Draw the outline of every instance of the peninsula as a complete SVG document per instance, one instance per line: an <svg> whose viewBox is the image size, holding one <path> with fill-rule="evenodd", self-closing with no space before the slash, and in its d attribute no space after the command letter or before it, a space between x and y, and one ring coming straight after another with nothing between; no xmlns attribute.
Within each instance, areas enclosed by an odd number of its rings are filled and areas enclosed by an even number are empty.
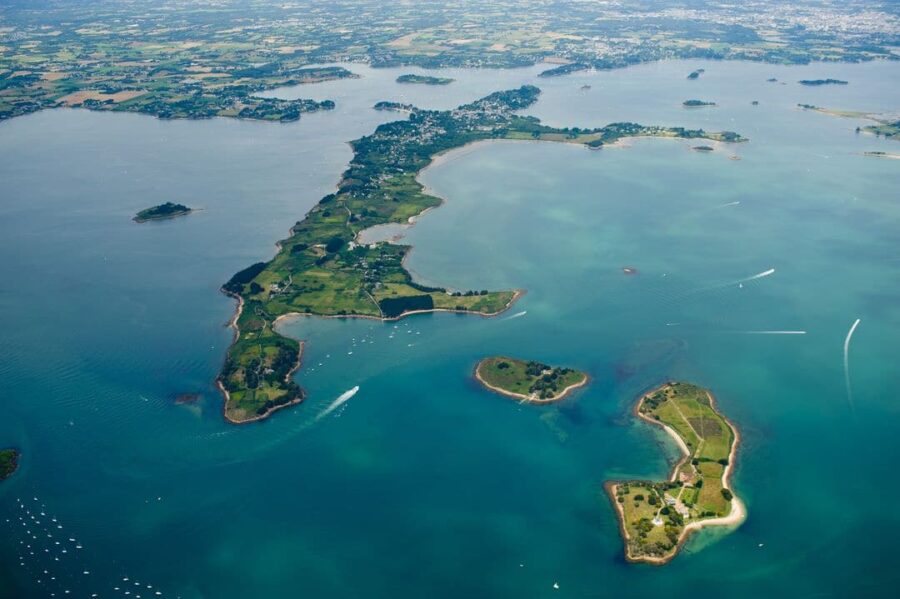
<svg viewBox="0 0 900 599"><path fill-rule="evenodd" d="M399 83L415 84L434 85L448 85L456 80L452 78L437 77L424 75L410 74L404 74L397 77L396 82Z"/></svg>
<svg viewBox="0 0 900 599"><path fill-rule="evenodd" d="M813 111L832 116L847 118L863 119L874 121L876 125L869 125L862 127L857 127L857 132L863 132L873 134L877 137L883 137L886 139L900 139L900 117L895 113L892 114L888 113L883 114L852 110L831 109L804 103L798 103L797 106L804 110Z"/></svg>
<svg viewBox="0 0 900 599"><path fill-rule="evenodd" d="M691 533L706 526L739 524L745 517L744 506L728 484L739 439L738 430L717 411L712 394L704 388L682 382L669 382L641 397L635 408L635 414L643 420L662 427L677 443L682 454L668 481L661 482L636 480L608 482L606 488L618 515L625 544L625 556L628 561L660 565L672 560Z"/></svg>
<svg viewBox="0 0 900 599"><path fill-rule="evenodd" d="M19 452L13 449L4 449L0 451L0 482L13 474L18 467L18 461L20 456Z"/></svg>
<svg viewBox="0 0 900 599"><path fill-rule="evenodd" d="M588 374L573 369L562 367L552 367L536 361L528 361L500 356L485 358L478 363L475 369L475 378L485 387L496 392L519 400L523 403L544 404L558 401L569 395L574 390L587 384L589 380Z"/></svg>
<svg viewBox="0 0 900 599"><path fill-rule="evenodd" d="M477 141L503 139L564 142L599 148L625 137L648 136L737 142L745 141L740 134L643 125L621 122L594 129L548 127L533 117L515 114L535 102L541 91L532 85L498 92L452 110L435 111L410 108L409 119L382 124L372 134L351 142L354 155L335 192L327 195L290 229L290 236L279 243L277 255L269 261L257 263L235 274L222 290L238 300L238 310L231 323L236 333L217 381L225 397L225 416L229 421L240 423L263 418L273 411L303 400L303 392L290 378L300 363L301 343L281 335L274 329L278 319L288 315L397 319L409 314L438 311L458 312L490 316L506 310L521 291L456 290L427 286L415 282L403 263L411 247L389 243L358 244L359 232L375 225L409 223L415 216L442 203L440 198L427 194L415 176L440 153Z"/></svg>
<svg viewBox="0 0 900 599"><path fill-rule="evenodd" d="M155 220L161 220L173 218L190 214L193 210L185 205L169 202L142 210L136 214L133 220L138 223L142 223Z"/></svg>

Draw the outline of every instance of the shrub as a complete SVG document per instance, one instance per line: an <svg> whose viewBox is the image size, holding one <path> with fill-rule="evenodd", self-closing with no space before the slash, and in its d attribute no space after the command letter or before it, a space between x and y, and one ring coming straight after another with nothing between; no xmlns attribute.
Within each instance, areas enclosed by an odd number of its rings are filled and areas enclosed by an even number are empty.
<svg viewBox="0 0 900 599"><path fill-rule="evenodd" d="M325 246L326 252L333 253L339 251L343 247L345 243L344 239L339 236L334 236L328 240Z"/></svg>

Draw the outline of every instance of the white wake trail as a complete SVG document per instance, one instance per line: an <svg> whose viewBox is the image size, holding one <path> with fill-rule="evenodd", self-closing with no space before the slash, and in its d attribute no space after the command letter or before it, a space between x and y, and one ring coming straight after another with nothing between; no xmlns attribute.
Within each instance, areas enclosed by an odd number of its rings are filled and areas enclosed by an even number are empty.
<svg viewBox="0 0 900 599"><path fill-rule="evenodd" d="M845 380L848 400L852 409L853 407L853 402L851 384L849 370L849 349L851 340L854 333L860 323L861 319L857 318L850 328L844 342L843 355L843 360Z"/></svg>
<svg viewBox="0 0 900 599"><path fill-rule="evenodd" d="M804 330L759 330L757 331L743 331L742 334L773 335L804 335L808 332Z"/></svg>
<svg viewBox="0 0 900 599"><path fill-rule="evenodd" d="M746 282L766 277L771 275L775 273L775 268L772 268L742 280L736 282L742 282Z"/></svg>
<svg viewBox="0 0 900 599"><path fill-rule="evenodd" d="M526 312L528 311L524 310L523 311L513 314L503 319L504 321L519 318L524 316L528 313Z"/></svg>
<svg viewBox="0 0 900 599"><path fill-rule="evenodd" d="M338 408L355 395L359 391L360 387L358 385L342 394L336 399L316 417L317 421L327 416Z"/></svg>

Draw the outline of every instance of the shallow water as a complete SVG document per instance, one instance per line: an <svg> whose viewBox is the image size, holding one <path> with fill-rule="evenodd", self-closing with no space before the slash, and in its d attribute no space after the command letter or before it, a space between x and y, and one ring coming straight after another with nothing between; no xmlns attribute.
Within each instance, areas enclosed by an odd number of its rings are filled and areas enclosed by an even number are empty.
<svg viewBox="0 0 900 599"><path fill-rule="evenodd" d="M229 121L165 122L142 116L52 110L0 124L0 402L0 443L23 449L22 470L0 486L0 596L76 594L208 597L603 596L621 587L684 597L709 584L732 595L873 595L899 581L891 554L900 519L887 505L900 486L889 474L900 456L895 350L900 338L899 162L860 156L866 150L900 151L898 144L853 133L858 122L797 110L798 102L838 108L896 112L900 86L897 64L777 66L681 61L545 80L535 78L541 67L511 71L451 71L457 82L441 88L393 84L401 71L350 66L364 77L277 91L280 97L334 98L339 108L286 125ZM529 291L509 313L492 319L442 314L416 316L397 323L302 318L283 325L286 332L308 340L300 382L310 391L309 401L257 425L227 426L213 382L227 344L233 303L217 289L234 271L273 254L273 243L335 184L351 155L346 142L397 116L368 109L377 100L398 100L444 109L499 89L534 82L545 91L531 113L554 125L599 125L618 120L740 131L752 141L698 154L689 142L645 139L598 151L557 144L486 142L456 152L420 178L448 201L404 232L415 248L408 264L422 281L462 288L524 288ZM616 520L600 486L609 478L665 475L675 451L668 439L629 416L635 394L669 376L708 385L743 436L734 484L750 513L736 532L704 532L664 569L624 564ZM522 406L481 390L470 377L479 357L503 352L585 369L594 381L571 400L551 407ZM137 226L129 220L137 210L168 199L204 209L185 218ZM855 318L862 319L849 350L852 404L845 390L843 340ZM848 79L849 86L804 88L796 80L822 77ZM689 97L717 101L715 108L685 110L680 103ZM360 392L321 419L336 398L358 384ZM176 394L200 393L197 403L175 406ZM684 79L697 66L707 70L698 82Z"/></svg>

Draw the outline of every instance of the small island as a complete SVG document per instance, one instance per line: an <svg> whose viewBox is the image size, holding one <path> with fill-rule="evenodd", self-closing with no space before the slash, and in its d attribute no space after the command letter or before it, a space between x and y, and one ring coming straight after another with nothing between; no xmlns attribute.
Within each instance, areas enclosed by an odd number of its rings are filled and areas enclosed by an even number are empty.
<svg viewBox="0 0 900 599"><path fill-rule="evenodd" d="M589 378L587 374L570 368L560 367L552 367L536 361L527 361L501 356L485 358L478 363L475 370L475 377L483 385L493 391L519 400L524 403L533 403L538 404L556 402L566 397L574 390L587 384Z"/></svg>
<svg viewBox="0 0 900 599"><path fill-rule="evenodd" d="M412 113L416 108L413 104L388 101L380 101L373 105L373 109L381 111L390 111L402 113Z"/></svg>
<svg viewBox="0 0 900 599"><path fill-rule="evenodd" d="M799 84L806 86L838 85L847 85L848 81L836 79L829 78L827 79L803 80L799 80Z"/></svg>
<svg viewBox="0 0 900 599"><path fill-rule="evenodd" d="M166 203L142 210L135 216L133 220L138 223L142 223L155 220L161 220L174 218L189 214L194 210L184 205L170 202Z"/></svg>
<svg viewBox="0 0 900 599"><path fill-rule="evenodd" d="M456 79L413 74L405 74L398 77L397 76L396 83L413 84L436 85L447 85L455 81Z"/></svg>
<svg viewBox="0 0 900 599"><path fill-rule="evenodd" d="M691 99L683 102L682 106L689 108L716 106L716 102L712 102L695 99Z"/></svg>
<svg viewBox="0 0 900 599"><path fill-rule="evenodd" d="M4 449L0 451L0 481L4 480L13 474L17 469L20 455L19 452L13 449Z"/></svg>
<svg viewBox="0 0 900 599"><path fill-rule="evenodd" d="M691 72L687 77L687 79L691 80L695 80L699 78L701 74L705 73L705 69L701 68Z"/></svg>
<svg viewBox="0 0 900 599"><path fill-rule="evenodd" d="M662 565L673 559L690 534L706 526L740 524L745 516L744 506L728 485L739 440L738 430L716 410L713 395L704 388L683 382L669 382L641 396L634 413L643 420L663 428L678 445L683 456L675 466L667 482L637 480L609 482L605 485L620 520L620 529L625 542L625 556L628 561Z"/></svg>
<svg viewBox="0 0 900 599"><path fill-rule="evenodd" d="M587 70L591 68L589 64L577 62L563 64L543 71L538 76L542 78L547 78L558 77L568 75L573 73Z"/></svg>
<svg viewBox="0 0 900 599"><path fill-rule="evenodd" d="M712 152L714 151L714 147L707 145L700 145L698 146L694 146L691 148L695 151L702 152Z"/></svg>

